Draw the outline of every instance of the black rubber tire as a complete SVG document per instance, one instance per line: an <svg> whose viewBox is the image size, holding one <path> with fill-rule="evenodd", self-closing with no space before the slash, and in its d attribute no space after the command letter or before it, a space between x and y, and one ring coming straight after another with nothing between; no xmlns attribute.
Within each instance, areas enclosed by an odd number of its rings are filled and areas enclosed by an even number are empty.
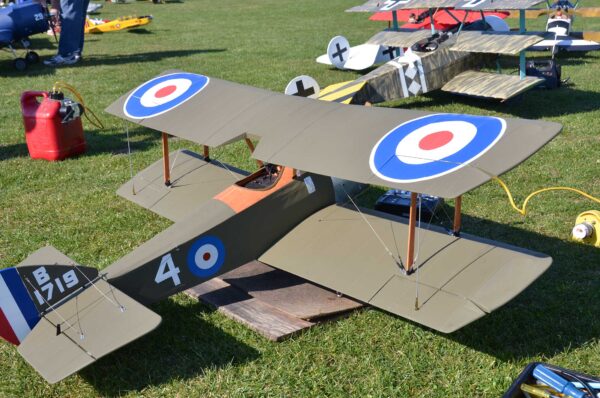
<svg viewBox="0 0 600 398"><path fill-rule="evenodd" d="M28 65L27 64L26 60L23 58L16 58L13 62L13 67L18 71L22 71L26 70Z"/></svg>
<svg viewBox="0 0 600 398"><path fill-rule="evenodd" d="M27 63L32 64L38 63L40 59L39 55L35 52L33 51L31 51L27 53L25 59Z"/></svg>

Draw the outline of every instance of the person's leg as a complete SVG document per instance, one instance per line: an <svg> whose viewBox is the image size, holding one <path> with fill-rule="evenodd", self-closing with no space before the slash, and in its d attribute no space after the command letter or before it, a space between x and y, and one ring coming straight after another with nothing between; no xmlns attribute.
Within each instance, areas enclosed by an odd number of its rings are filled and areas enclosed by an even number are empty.
<svg viewBox="0 0 600 398"><path fill-rule="evenodd" d="M61 14L61 32L60 36L58 54L64 57L81 52L83 39L83 29L85 22L85 13L87 8L82 7L83 0L60 0Z"/></svg>
<svg viewBox="0 0 600 398"><path fill-rule="evenodd" d="M82 55L84 44L84 36L85 36L84 32L86 15L87 15L87 10L90 0L83 0L82 3L82 8L84 15L80 29L81 35L80 33L79 53L80 57Z"/></svg>

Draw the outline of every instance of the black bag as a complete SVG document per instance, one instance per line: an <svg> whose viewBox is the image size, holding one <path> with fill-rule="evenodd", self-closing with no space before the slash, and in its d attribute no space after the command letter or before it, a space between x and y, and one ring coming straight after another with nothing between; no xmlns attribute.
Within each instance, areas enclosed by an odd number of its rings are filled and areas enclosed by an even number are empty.
<svg viewBox="0 0 600 398"><path fill-rule="evenodd" d="M526 68L526 75L529 76L538 77L544 79L544 82L537 87L541 88L554 89L560 87L561 83L561 66L557 64L555 60L534 61L527 61Z"/></svg>

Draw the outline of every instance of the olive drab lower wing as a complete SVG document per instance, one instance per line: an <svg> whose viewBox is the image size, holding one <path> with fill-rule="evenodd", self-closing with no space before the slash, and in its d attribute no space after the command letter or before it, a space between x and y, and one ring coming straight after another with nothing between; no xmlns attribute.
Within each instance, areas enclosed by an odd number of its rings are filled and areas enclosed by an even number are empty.
<svg viewBox="0 0 600 398"><path fill-rule="evenodd" d="M215 160L207 159L203 156L187 150L178 150L169 154L170 184L165 186L164 179L164 160L160 159L138 173L130 180L121 186L117 191L120 196L175 222L184 219L199 206L232 184L247 176L247 172Z"/></svg>
<svg viewBox="0 0 600 398"><path fill-rule="evenodd" d="M549 256L520 248L463 234L459 238L438 227L422 228L418 233L422 243L416 266L416 271L407 276L399 262L405 262L408 225L406 219L371 210L332 205L316 213L295 228L258 259L263 262L384 310L445 333L450 333L497 309L513 298L545 272L553 261ZM388 250L395 256L390 256Z"/></svg>

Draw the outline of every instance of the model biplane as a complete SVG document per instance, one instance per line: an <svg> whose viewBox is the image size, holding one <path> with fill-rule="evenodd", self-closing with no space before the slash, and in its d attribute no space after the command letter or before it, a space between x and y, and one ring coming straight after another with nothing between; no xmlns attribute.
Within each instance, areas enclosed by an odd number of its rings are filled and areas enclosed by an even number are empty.
<svg viewBox="0 0 600 398"><path fill-rule="evenodd" d="M0 335L18 345L18 351L48 382L56 382L158 326L161 317L145 307L256 259L441 332L450 333L499 308L522 291L548 269L553 259L543 254L461 233L461 195L523 162L560 132L562 126L552 122L343 105L276 93L192 73L169 71L140 85L109 106L106 111L128 121L163 132L163 158L142 171L118 190L119 195L172 220L174 224L102 271L79 265L51 247L37 251L16 267L0 271ZM406 219L356 206L351 196L370 183L413 191L410 217ZM416 191L456 199L453 233L436 227L417 228ZM211 158L209 148L225 145L244 139L262 166L250 174ZM205 146L203 155L184 150L169 154L167 133Z"/></svg>
<svg viewBox="0 0 600 398"><path fill-rule="evenodd" d="M153 16L128 16L126 17L121 17L113 20L93 19L87 18L86 21L84 31L86 33L104 33L136 28L149 24L152 20Z"/></svg>
<svg viewBox="0 0 600 398"><path fill-rule="evenodd" d="M443 8L441 9L409 9L392 11L388 12L384 11L375 14L369 19L378 20L387 20L393 15L397 17L393 20L396 26L399 20L408 22L398 28L393 29L409 32L427 29L432 29L432 35L436 32L455 32L459 29L472 30L483 30L508 31L509 27L503 20L509 14L497 12L470 13L464 10ZM354 70L359 71L391 60L404 54L405 48L372 43L373 38L362 44L352 47L344 36L337 36L331 39L327 47L327 53L317 57L316 61L321 64L332 65L339 69ZM428 37L427 32L422 37Z"/></svg>
<svg viewBox="0 0 600 398"><path fill-rule="evenodd" d="M536 18L544 16L548 16L545 32L533 32L544 36L545 40L536 44L528 49L541 51L550 50L554 52L559 51L567 51L571 52L578 51L583 52L600 50L600 32L587 31L583 32L577 32L572 29L576 16L589 17L600 17L600 8L596 7L578 7L579 1L574 4L567 0L559 0L551 4L547 1L547 9L531 9L526 11L526 18Z"/></svg>
<svg viewBox="0 0 600 398"><path fill-rule="evenodd" d="M505 101L545 81L540 78L526 75L525 50L545 38L525 31L525 18L521 19L520 32L489 30L466 30L463 23L453 31L431 33L425 30L409 31L386 30L375 35L367 42L370 44L410 49L403 55L392 60L356 80L328 87L321 91L320 98L339 102L356 104L375 103L419 95L438 89L456 94L496 99ZM480 13L495 10L517 10L524 15L525 8L539 3L543 0L525 0L519 1L501 0L396 0L386 6L392 10L446 7ZM496 60L499 55L520 56L519 75L483 72L477 69L487 60ZM365 11L382 10L381 4L374 6L370 0L363 6L355 7L350 11ZM486 17L481 15L485 25Z"/></svg>

